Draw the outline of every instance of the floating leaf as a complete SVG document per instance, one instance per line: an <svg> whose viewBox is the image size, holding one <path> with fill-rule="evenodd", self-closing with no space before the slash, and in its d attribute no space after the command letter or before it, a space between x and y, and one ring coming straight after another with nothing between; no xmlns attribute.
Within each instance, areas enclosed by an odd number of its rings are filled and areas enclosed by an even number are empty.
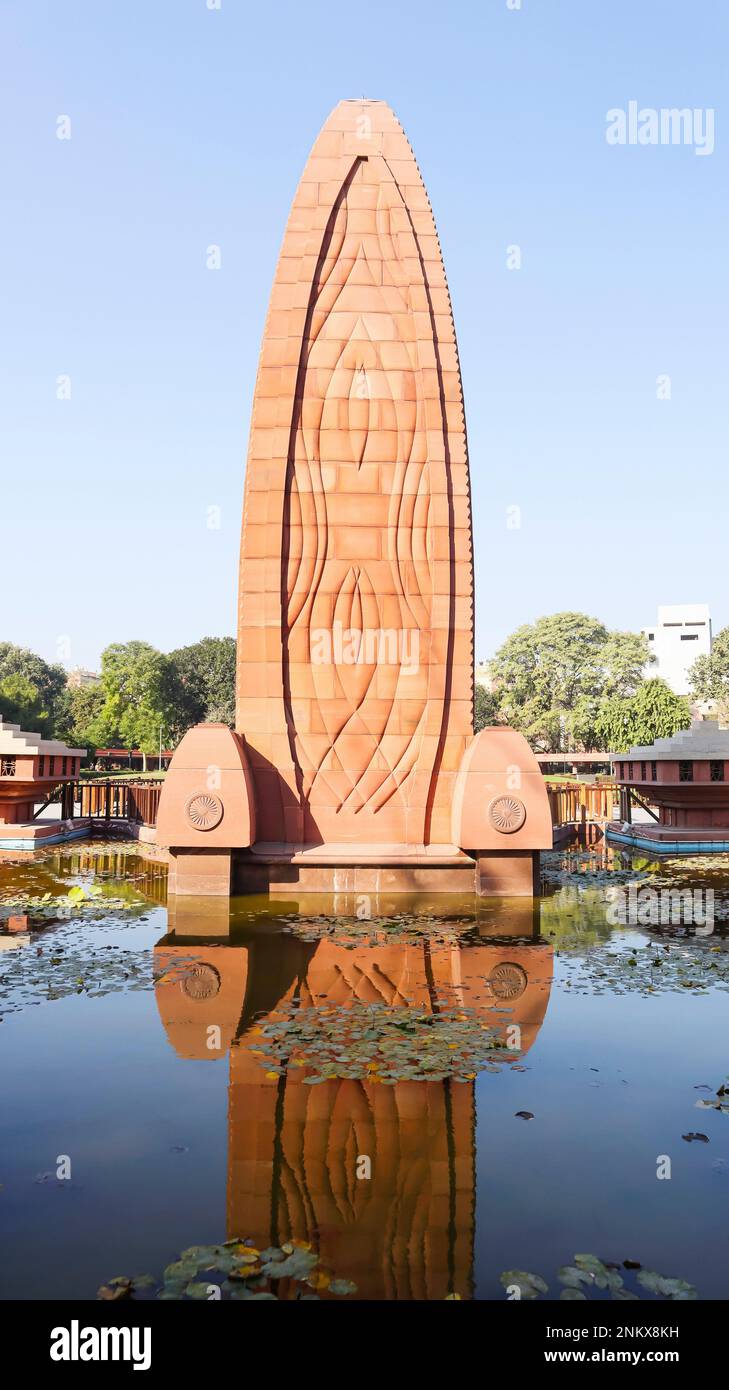
<svg viewBox="0 0 729 1390"><path fill-rule="evenodd" d="M667 1277L654 1271L642 1269L637 1276L639 1284L651 1292L673 1301L693 1301L698 1297L696 1289L684 1280Z"/></svg>
<svg viewBox="0 0 729 1390"><path fill-rule="evenodd" d="M506 1290L511 1286L519 1287L522 1299L535 1299L539 1294L548 1292L548 1286L541 1276L526 1271L516 1270L503 1271L500 1277L500 1281Z"/></svg>

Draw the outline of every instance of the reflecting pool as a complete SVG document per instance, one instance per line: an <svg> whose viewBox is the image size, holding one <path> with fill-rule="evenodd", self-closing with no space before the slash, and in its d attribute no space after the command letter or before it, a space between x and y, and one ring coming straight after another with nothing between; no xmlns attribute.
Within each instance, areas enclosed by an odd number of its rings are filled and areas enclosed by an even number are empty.
<svg viewBox="0 0 729 1390"><path fill-rule="evenodd" d="M193 902L165 907L165 863L139 847L115 843L58 848L33 861L0 863L0 974L0 1298L94 1298L103 1284L109 1297L133 1283L134 1297L316 1297L338 1299L429 1299L580 1298L729 1297L729 880L725 858L648 861L610 850L566 850L543 856L543 893L539 901L437 906L437 899L315 898L275 903L240 899L231 915ZM682 889L698 890L712 920L656 920L651 905Z"/></svg>

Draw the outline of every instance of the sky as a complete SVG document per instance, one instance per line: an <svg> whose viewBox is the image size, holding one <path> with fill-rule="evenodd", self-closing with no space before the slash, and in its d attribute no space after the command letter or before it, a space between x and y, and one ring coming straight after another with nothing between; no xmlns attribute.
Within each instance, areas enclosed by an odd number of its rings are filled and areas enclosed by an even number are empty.
<svg viewBox="0 0 729 1390"><path fill-rule="evenodd" d="M729 621L727 594L728 137L725 133L729 8L717 0L403 0L346 5L225 0L0 0L0 110L4 135L0 187L0 577L0 638L30 647L49 660L97 668L104 645L139 637L166 651L208 635L234 634L240 523L250 409L267 302L291 199L315 135L341 97L382 98L394 108L413 146L434 210L453 304L463 375L470 458L476 567L476 658L487 658L515 627L564 608L588 612L612 627L635 630L654 621L658 603L709 602L716 631ZM640 111L687 107L700 113L684 143L609 143L606 133L633 101ZM205 265L210 245L220 247L220 270Z"/></svg>

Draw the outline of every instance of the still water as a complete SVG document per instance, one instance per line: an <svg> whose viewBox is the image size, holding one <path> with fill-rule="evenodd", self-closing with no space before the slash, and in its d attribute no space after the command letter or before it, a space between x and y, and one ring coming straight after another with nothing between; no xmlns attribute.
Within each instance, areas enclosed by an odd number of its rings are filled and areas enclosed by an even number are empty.
<svg viewBox="0 0 729 1390"><path fill-rule="evenodd" d="M0 1298L89 1298L116 1276L135 1280L135 1297L205 1297L219 1283L224 1295L361 1299L505 1299L507 1287L548 1299L675 1296L729 1298L729 1092L729 937L729 875L725 858L650 862L612 851L567 850L543 856L543 894L536 904L485 903L478 915L429 901L238 902L231 917L166 910L164 865L133 847L102 844L58 849L35 861L0 863L0 925L11 916L15 935L0 938ZM714 894L714 925L622 925L616 918L614 891L699 887Z"/></svg>

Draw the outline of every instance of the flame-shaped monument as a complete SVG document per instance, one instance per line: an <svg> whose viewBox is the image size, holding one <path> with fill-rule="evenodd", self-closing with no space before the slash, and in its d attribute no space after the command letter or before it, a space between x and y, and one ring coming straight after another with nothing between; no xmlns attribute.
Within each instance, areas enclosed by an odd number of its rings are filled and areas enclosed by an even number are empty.
<svg viewBox="0 0 729 1390"><path fill-rule="evenodd" d="M173 849L172 892L307 890L531 893L538 849L552 846L551 821L543 779L523 737L502 727L474 736L472 539L467 446L458 353L445 271L428 197L406 135L385 102L341 101L318 136L294 198L273 285L254 398L245 495L240 568L236 735L220 726L199 726L186 735L173 759L159 808L158 839Z"/></svg>

